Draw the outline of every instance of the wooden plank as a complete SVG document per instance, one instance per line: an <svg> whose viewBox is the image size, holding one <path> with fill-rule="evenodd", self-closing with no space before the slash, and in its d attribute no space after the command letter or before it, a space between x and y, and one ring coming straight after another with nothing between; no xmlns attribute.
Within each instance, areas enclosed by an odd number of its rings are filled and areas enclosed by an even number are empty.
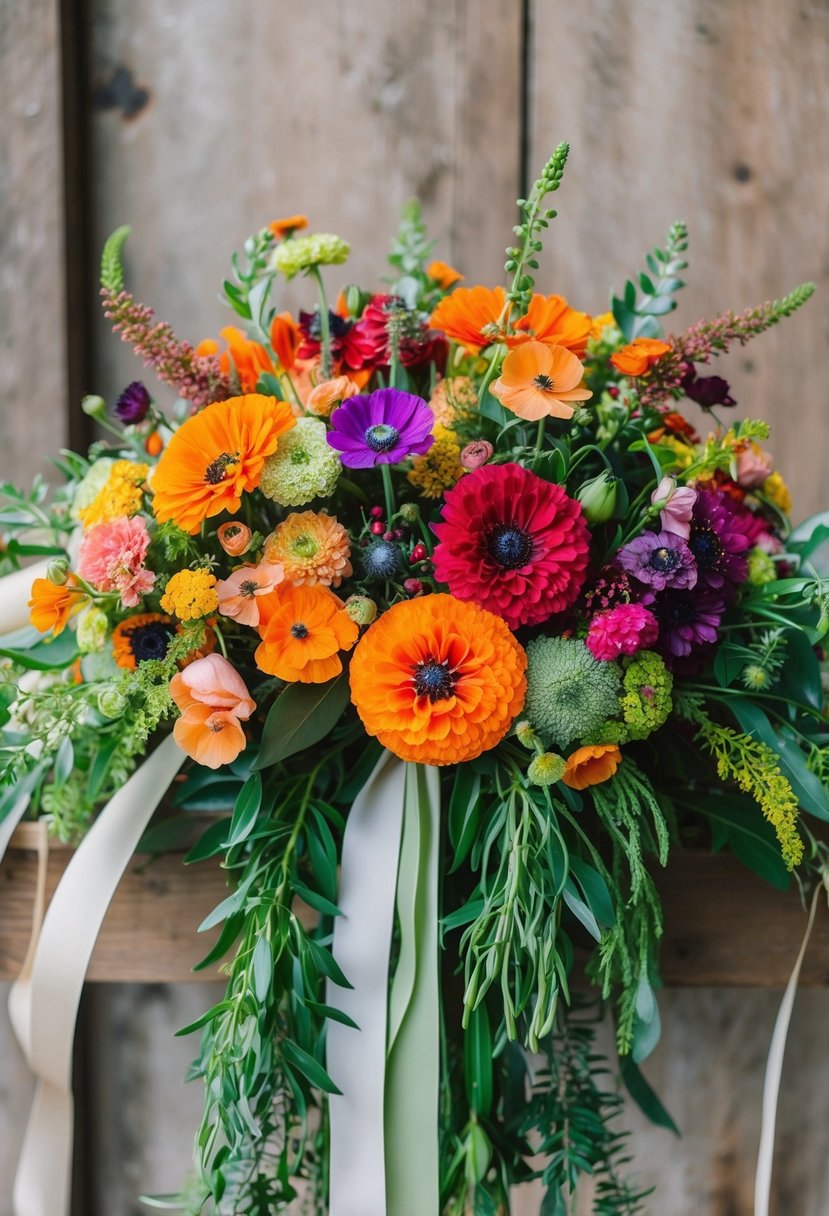
<svg viewBox="0 0 829 1216"><path fill-rule="evenodd" d="M352 280L381 290L385 255L404 201L419 196L442 257L462 260L470 275L499 276L514 214L520 147L520 4L502 6L495 0L407 0L388 8L378 2L347 6L335 0L291 8L261 0L238 7L211 0L170 5L158 0L137 5L97 0L92 5L92 68L96 84L92 133L95 152L94 247L118 224L131 222L135 232L127 252L129 285L192 341L215 333L232 319L215 301L233 249L276 215L305 211L316 230L338 232L352 241L351 261L327 274L330 291ZM139 364L96 317L96 387L111 396L139 372ZM283 293L287 305L313 305L311 285L301 279ZM482 155L484 147L498 147L498 156Z"/></svg>
<svg viewBox="0 0 829 1216"><path fill-rule="evenodd" d="M689 286L670 325L676 329L729 307L740 309L783 294L801 280L816 280L820 290L803 312L718 363L716 370L731 379L743 415L767 418L774 428L769 447L792 486L798 516L825 508L829 484L825 464L829 432L823 359L829 322L829 239L823 204L829 194L829 125L823 120L829 108L829 6L817 1L783 5L776 0L733 0L719 5L696 0L626 0L588 0L578 5L556 5L533 0L531 34L531 166L537 168L560 139L569 139L573 150L557 204L560 214L549 233L541 278L579 307L599 312L607 306L608 292L639 268L645 250L660 242L673 219L685 219L691 232ZM704 417L689 402L689 416L704 426Z"/></svg>
<svg viewBox="0 0 829 1216"><path fill-rule="evenodd" d="M46 459L67 439L66 347L64 324L63 198L59 6L56 0L6 0L0 8L0 148L0 284L2 351L0 362L0 429L1 475L22 485L46 468Z"/></svg>
<svg viewBox="0 0 829 1216"><path fill-rule="evenodd" d="M805 927L805 914L796 893L775 891L729 856L675 852L665 873L659 879L664 906L666 931L662 952L662 975L668 986L783 987L787 980ZM216 979L216 970L192 975L191 968L212 944L212 934L196 934L198 923L227 895L226 877L215 860L184 867L181 854L167 854L150 862L138 856L128 868L107 915L89 970L90 981L166 983ZM37 862L24 831L19 831L0 869L0 978L14 977L24 955L29 932ZM804 986L829 986L829 915L819 917L801 977ZM56 848L49 857L47 890L52 893L66 864L70 851Z"/></svg>

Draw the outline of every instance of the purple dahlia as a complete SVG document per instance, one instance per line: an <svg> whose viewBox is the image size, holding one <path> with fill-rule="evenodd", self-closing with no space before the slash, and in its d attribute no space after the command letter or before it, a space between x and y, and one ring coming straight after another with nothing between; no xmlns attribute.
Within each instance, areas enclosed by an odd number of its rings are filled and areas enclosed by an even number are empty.
<svg viewBox="0 0 829 1216"><path fill-rule="evenodd" d="M658 591L669 589L683 590L694 588L698 577L695 559L689 545L673 532L662 531L644 533L623 547L617 554L617 561L627 572L640 582Z"/></svg>
<svg viewBox="0 0 829 1216"><path fill-rule="evenodd" d="M134 381L125 388L116 401L112 411L124 425L135 425L143 421L149 412L152 403L150 395L145 385L140 381Z"/></svg>
<svg viewBox="0 0 829 1216"><path fill-rule="evenodd" d="M727 495L713 491L700 491L694 508L688 546L695 559L699 578L699 585L731 596L735 587L745 581L748 569L747 554L752 542L749 532L749 523L744 517L745 513L733 504Z"/></svg>
<svg viewBox="0 0 829 1216"><path fill-rule="evenodd" d="M368 396L355 396L344 401L333 413L327 439L330 446L340 452L342 462L346 467L361 468L397 463L411 455L423 455L433 444L434 415L424 400L410 393L392 388L376 390Z"/></svg>
<svg viewBox="0 0 829 1216"><path fill-rule="evenodd" d="M723 598L708 590L671 590L655 596L648 605L659 625L659 640L658 647L667 659L686 657L699 648L716 642L719 628L725 609Z"/></svg>

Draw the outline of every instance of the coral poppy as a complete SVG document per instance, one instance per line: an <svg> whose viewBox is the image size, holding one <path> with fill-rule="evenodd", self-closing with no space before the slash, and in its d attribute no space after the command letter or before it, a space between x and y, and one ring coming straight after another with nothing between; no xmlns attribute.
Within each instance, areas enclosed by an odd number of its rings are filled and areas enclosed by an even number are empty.
<svg viewBox="0 0 829 1216"><path fill-rule="evenodd" d="M218 581L215 588L218 598L218 609L221 614L235 620L239 623L255 628L259 625L260 617L258 599L274 590L283 580L285 576L284 568L277 563L264 562L257 565L246 565L234 571L227 579Z"/></svg>
<svg viewBox="0 0 829 1216"><path fill-rule="evenodd" d="M355 650L350 669L352 699L368 733L403 760L436 765L455 764L472 759L499 743L522 707L525 693L526 655L503 621L491 612L440 593L395 604L370 627Z"/></svg>
<svg viewBox="0 0 829 1216"><path fill-rule="evenodd" d="M569 497L562 487L548 482L517 464L485 465L467 474L446 494L441 523L432 526L440 541L434 552L435 575L458 599L476 602L503 617L512 628L541 623L574 603L586 575L590 535L579 503Z"/></svg>
<svg viewBox="0 0 829 1216"><path fill-rule="evenodd" d="M69 574L64 584L58 585L49 579L37 578L33 581L29 603L31 624L42 633L52 631L56 638L63 631L70 618L84 603L87 595L78 587L76 576Z"/></svg>
<svg viewBox="0 0 829 1216"><path fill-rule="evenodd" d="M669 344L659 340L641 337L634 340L612 355L610 360L614 367L625 376L636 377L643 375L665 354L672 349Z"/></svg>
<svg viewBox="0 0 829 1216"><path fill-rule="evenodd" d="M214 403L187 419L172 437L156 468L152 483L154 513L159 522L174 520L184 531L194 534L205 519L225 511L234 512L240 507L242 494L257 487L266 458L275 452L280 437L296 424L290 407L283 401L255 393Z"/></svg>
<svg viewBox="0 0 829 1216"><path fill-rule="evenodd" d="M436 260L428 264L426 268L426 275L439 285L440 289L447 290L465 277L447 262Z"/></svg>
<svg viewBox="0 0 829 1216"><path fill-rule="evenodd" d="M564 347L578 356L584 355L591 332L592 322L588 315L572 308L564 297L556 295L545 296L535 293L531 299L526 314L515 323L516 334L507 337L507 344L512 347L531 339L551 345Z"/></svg>
<svg viewBox="0 0 829 1216"><path fill-rule="evenodd" d="M569 419L574 414L574 406L570 403L588 400L592 395L591 390L581 387L584 369L579 359L563 346L549 345L536 341L529 341L508 353L502 364L501 375L490 387L490 391L507 408L520 417L534 422L548 416Z"/></svg>
<svg viewBox="0 0 829 1216"><path fill-rule="evenodd" d="M615 745L604 744L580 747L568 757L561 780L572 789L581 790L608 780L613 776L622 760L620 749Z"/></svg>
<svg viewBox="0 0 829 1216"><path fill-rule="evenodd" d="M302 334L298 325L289 312L282 312L274 316L270 326L270 336L271 346L282 368L287 371L291 371L295 366L299 349L302 339Z"/></svg>
<svg viewBox="0 0 829 1216"><path fill-rule="evenodd" d="M470 352L476 353L496 339L503 315L506 300L503 288L497 287L474 286L469 288L458 288L441 300L431 314L430 325L462 345Z"/></svg>
<svg viewBox="0 0 829 1216"><path fill-rule="evenodd" d="M255 653L255 661L260 670L289 682L322 683L338 675L343 670L339 651L351 650L357 640L359 629L346 612L342 603L332 592L321 586L294 586L286 583L259 601L261 642Z"/></svg>
<svg viewBox="0 0 829 1216"><path fill-rule="evenodd" d="M308 217L302 214L295 214L285 217L279 218L269 223L267 227L271 234L278 240L291 236L294 232L302 230L308 227L309 222Z"/></svg>
<svg viewBox="0 0 829 1216"><path fill-rule="evenodd" d="M246 746L246 738L240 723L249 719L256 707L244 682L230 663L221 656L213 654L198 659L171 679L170 694L182 714L174 726L174 736L180 748L200 764L215 769L233 761Z"/></svg>

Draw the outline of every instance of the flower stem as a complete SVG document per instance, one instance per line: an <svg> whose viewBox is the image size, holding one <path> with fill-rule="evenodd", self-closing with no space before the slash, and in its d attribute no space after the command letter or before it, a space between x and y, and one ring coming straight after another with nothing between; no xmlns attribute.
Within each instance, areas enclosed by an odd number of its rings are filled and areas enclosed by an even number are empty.
<svg viewBox="0 0 829 1216"><path fill-rule="evenodd" d="M331 340L329 310L324 284L319 266L315 265L312 269L312 274L316 281L318 290L320 306L321 367L322 379L328 379L331 374Z"/></svg>
<svg viewBox="0 0 829 1216"><path fill-rule="evenodd" d="M533 467L537 466L542 452L546 428L547 416L543 416L539 420L533 458Z"/></svg>
<svg viewBox="0 0 829 1216"><path fill-rule="evenodd" d="M387 463L380 464L385 499L387 522L387 527L391 528L392 519L396 510L396 505L390 465Z"/></svg>

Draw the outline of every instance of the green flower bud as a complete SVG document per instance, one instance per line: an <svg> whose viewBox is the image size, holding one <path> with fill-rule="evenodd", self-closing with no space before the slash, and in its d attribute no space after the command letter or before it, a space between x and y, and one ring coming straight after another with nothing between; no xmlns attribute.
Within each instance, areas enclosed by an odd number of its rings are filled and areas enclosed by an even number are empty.
<svg viewBox="0 0 829 1216"><path fill-rule="evenodd" d="M764 585L775 580L776 576L776 568L773 559L762 549L755 547L748 552L748 565L747 578L749 583L756 586Z"/></svg>
<svg viewBox="0 0 829 1216"><path fill-rule="evenodd" d="M547 752L535 757L531 762L528 768L527 775L530 783L540 786L546 786L554 784L560 780L565 770L566 762L561 756L554 753Z"/></svg>
<svg viewBox="0 0 829 1216"><path fill-rule="evenodd" d="M514 728L516 736L521 744L532 751L541 741L528 720L524 719L515 724Z"/></svg>
<svg viewBox="0 0 829 1216"><path fill-rule="evenodd" d="M69 566L66 558L57 558L52 560L48 563L47 570L47 579L57 586L65 585L68 579Z"/></svg>
<svg viewBox="0 0 829 1216"><path fill-rule="evenodd" d="M97 706L100 713L105 717L115 719L122 715L127 705L127 699L115 685L104 686L99 692L97 699Z"/></svg>
<svg viewBox="0 0 829 1216"><path fill-rule="evenodd" d="M377 607L373 600L364 596L354 595L347 598L345 605L345 611L353 621L359 625L368 625L377 617Z"/></svg>
<svg viewBox="0 0 829 1216"><path fill-rule="evenodd" d="M577 500L581 503L582 509L588 523L596 525L605 523L612 518L616 507L617 499L616 478L605 469L600 474L582 484L576 493Z"/></svg>
<svg viewBox="0 0 829 1216"><path fill-rule="evenodd" d="M84 396L82 400L81 405L83 412L90 417L102 419L106 416L106 403L102 397L93 394Z"/></svg>
<svg viewBox="0 0 829 1216"><path fill-rule="evenodd" d="M101 651L106 643L109 627L107 615L99 608L91 605L79 616L78 621L76 635L79 648L82 654L89 654Z"/></svg>
<svg viewBox="0 0 829 1216"><path fill-rule="evenodd" d="M350 284L346 288L344 293L346 306L350 316L356 318L362 317L361 316L371 298L370 293L364 291L358 286L354 284Z"/></svg>
<svg viewBox="0 0 829 1216"><path fill-rule="evenodd" d="M420 509L417 503L403 503L400 507L397 514L402 521L408 525L413 525L417 523L420 517Z"/></svg>

